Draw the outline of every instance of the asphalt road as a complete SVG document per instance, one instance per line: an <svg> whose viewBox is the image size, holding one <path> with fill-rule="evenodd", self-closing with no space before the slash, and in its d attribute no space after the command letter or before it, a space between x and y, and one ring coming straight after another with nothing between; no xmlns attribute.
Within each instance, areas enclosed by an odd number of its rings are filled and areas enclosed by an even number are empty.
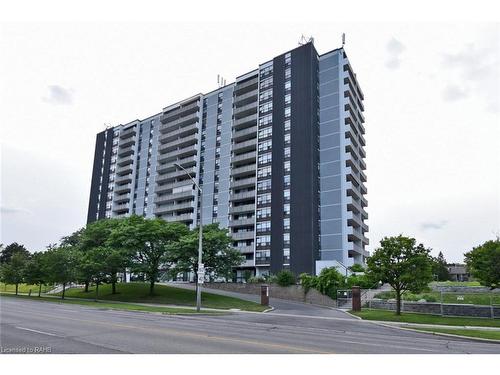
<svg viewBox="0 0 500 375"><path fill-rule="evenodd" d="M293 353L416 353L420 354L441 353L500 353L500 345L440 337L386 327L355 319L339 311L292 303L289 311L285 307L269 313L236 313L219 316L172 316L157 314L99 309L82 306L0 297L0 346L3 353L21 348L41 348L52 353ZM314 314L305 315L309 308Z"/></svg>

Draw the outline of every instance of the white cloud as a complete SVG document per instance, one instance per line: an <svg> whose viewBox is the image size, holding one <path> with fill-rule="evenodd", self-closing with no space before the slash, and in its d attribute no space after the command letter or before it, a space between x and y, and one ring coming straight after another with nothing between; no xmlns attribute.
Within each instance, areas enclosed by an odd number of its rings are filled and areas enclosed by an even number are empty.
<svg viewBox="0 0 500 375"><path fill-rule="evenodd" d="M440 221L430 221L424 222L420 224L420 229L424 231L429 230L438 230L443 229L448 222L447 220L442 220Z"/></svg>
<svg viewBox="0 0 500 375"><path fill-rule="evenodd" d="M405 49L406 49L405 45L398 40L393 37L389 41L386 46L388 60L387 58L386 63L386 67L392 70L398 69L401 64L401 56Z"/></svg>
<svg viewBox="0 0 500 375"><path fill-rule="evenodd" d="M59 105L70 105L73 103L73 99L74 89L68 89L58 85L48 85L48 96L42 98L43 101L47 103Z"/></svg>

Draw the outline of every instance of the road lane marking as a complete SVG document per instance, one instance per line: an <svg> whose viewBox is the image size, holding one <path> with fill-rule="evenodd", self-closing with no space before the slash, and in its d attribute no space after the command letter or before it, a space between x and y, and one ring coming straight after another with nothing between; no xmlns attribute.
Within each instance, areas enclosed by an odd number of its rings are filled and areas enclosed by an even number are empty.
<svg viewBox="0 0 500 375"><path fill-rule="evenodd" d="M86 319L73 318L62 316L58 316L43 314L36 314L39 316L45 316L54 319L63 319L90 323L107 326L108 327L114 327L135 330L148 331L155 333L174 334L180 336L216 341L225 341L251 345L259 347L266 347L297 351L306 353L323 354L335 354L335 353L292 346L280 344L262 342L251 340L244 340L235 338L216 336L205 334L189 333L169 328L162 327L160 328L151 328L105 322ZM50 335L57 336L57 335L50 334Z"/></svg>
<svg viewBox="0 0 500 375"><path fill-rule="evenodd" d="M22 327L16 326L15 328L22 330L28 331L45 335L53 336L57 337L61 337L56 334L51 333L37 330L24 327Z"/></svg>

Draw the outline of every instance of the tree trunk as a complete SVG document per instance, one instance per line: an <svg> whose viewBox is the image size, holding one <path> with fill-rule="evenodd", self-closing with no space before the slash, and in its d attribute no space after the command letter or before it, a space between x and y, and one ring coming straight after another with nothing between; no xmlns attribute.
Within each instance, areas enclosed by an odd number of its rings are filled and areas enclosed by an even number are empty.
<svg viewBox="0 0 500 375"><path fill-rule="evenodd" d="M65 289L66 283L63 283L62 298L63 300L65 297Z"/></svg>
<svg viewBox="0 0 500 375"><path fill-rule="evenodd" d="M39 287L38 297L41 297L41 293L42 285L40 282Z"/></svg>
<svg viewBox="0 0 500 375"><path fill-rule="evenodd" d="M398 290L396 292L396 315L401 315L401 292L402 291Z"/></svg>
<svg viewBox="0 0 500 375"><path fill-rule="evenodd" d="M151 281L150 279L150 290L149 294L152 296L154 293L154 286L155 282L153 278Z"/></svg>
<svg viewBox="0 0 500 375"><path fill-rule="evenodd" d="M85 293L88 293L89 289L89 281L87 281L89 280L85 281Z"/></svg>
<svg viewBox="0 0 500 375"><path fill-rule="evenodd" d="M18 283L16 283L15 286L15 295L18 295Z"/></svg>
<svg viewBox="0 0 500 375"><path fill-rule="evenodd" d="M126 268L124 268L123 273L123 283L126 283L127 282L126 275Z"/></svg>
<svg viewBox="0 0 500 375"><path fill-rule="evenodd" d="M98 294L99 282L96 282L96 288L95 297L95 301L99 300L98 299Z"/></svg>
<svg viewBox="0 0 500 375"><path fill-rule="evenodd" d="M112 294L116 294L116 281L115 279L112 283Z"/></svg>

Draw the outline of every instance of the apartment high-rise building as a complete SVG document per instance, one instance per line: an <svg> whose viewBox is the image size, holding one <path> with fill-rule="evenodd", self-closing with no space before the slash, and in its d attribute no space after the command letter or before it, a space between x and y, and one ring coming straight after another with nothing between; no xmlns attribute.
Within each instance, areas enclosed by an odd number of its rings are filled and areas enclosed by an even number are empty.
<svg viewBox="0 0 500 375"><path fill-rule="evenodd" d="M317 273L324 267L363 263L367 253L366 174L363 105L364 97L344 49L339 48L318 56L313 43L309 42L259 65L257 69L240 76L232 83L206 94L199 94L164 108L161 112L143 120L137 120L105 130L97 135L88 217L88 222L108 217L121 217L134 214L182 222L191 227L196 226L201 218L203 224L217 223L229 229L235 246L247 259L235 272L238 278L248 269L259 275L289 269L297 274L302 272ZM188 173L199 182L203 192L202 205ZM174 163L181 165L185 170L179 169Z"/></svg>

